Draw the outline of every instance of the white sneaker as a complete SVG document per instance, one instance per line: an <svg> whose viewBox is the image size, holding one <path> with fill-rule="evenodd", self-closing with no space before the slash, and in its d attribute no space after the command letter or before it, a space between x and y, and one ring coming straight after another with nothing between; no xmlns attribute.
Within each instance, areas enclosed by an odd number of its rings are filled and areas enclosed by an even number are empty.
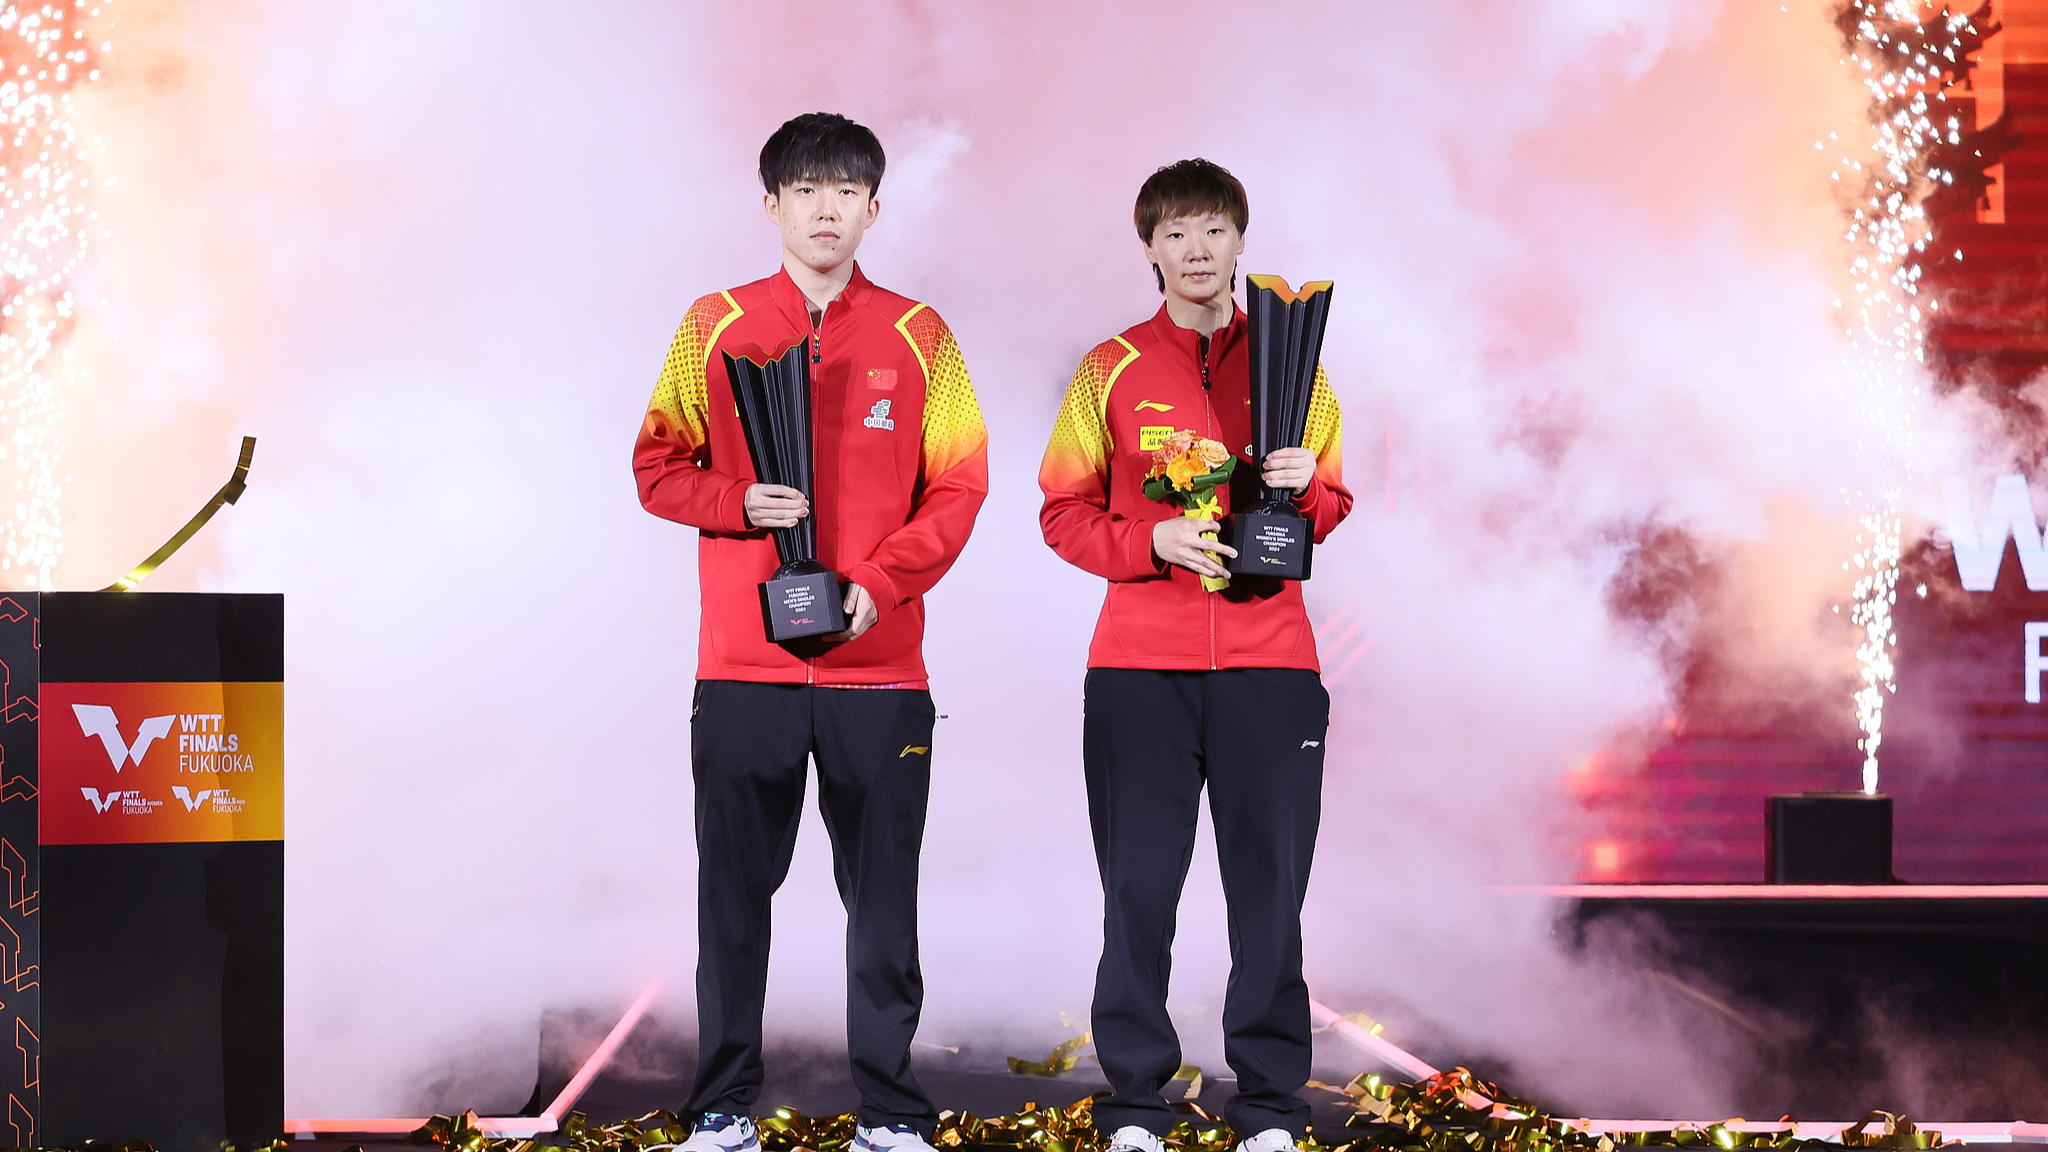
<svg viewBox="0 0 2048 1152"><path fill-rule="evenodd" d="M755 1124L751 1117L707 1111L698 1120L690 1136L680 1144L664 1146L679 1152L759 1152L760 1144ZM656 1152L652 1147L646 1152Z"/></svg>
<svg viewBox="0 0 2048 1152"><path fill-rule="evenodd" d="M1241 1140L1237 1146L1238 1152L1297 1152L1297 1145L1291 1133L1286 1130L1278 1128L1269 1128Z"/></svg>
<svg viewBox="0 0 2048 1152"><path fill-rule="evenodd" d="M936 1152L916 1128L906 1124L896 1124L876 1127L857 1126L856 1134L851 1146L853 1152Z"/></svg>
<svg viewBox="0 0 2048 1152"><path fill-rule="evenodd" d="M1166 1152L1162 1137L1138 1125L1126 1125L1114 1131L1104 1152Z"/></svg>

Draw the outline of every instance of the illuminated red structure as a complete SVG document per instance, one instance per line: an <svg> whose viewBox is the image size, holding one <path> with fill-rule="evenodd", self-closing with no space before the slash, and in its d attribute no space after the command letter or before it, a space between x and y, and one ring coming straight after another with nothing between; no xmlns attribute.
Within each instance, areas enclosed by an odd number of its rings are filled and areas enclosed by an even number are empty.
<svg viewBox="0 0 2048 1152"><path fill-rule="evenodd" d="M2006 544L1994 590L1965 591L1950 549L1927 542L1908 548L1896 610L1899 672L1886 717L1882 788L1896 799L1895 871L1915 882L1992 883L2048 881L2048 703L2027 703L2027 622L2048 619L2048 585L2029 590L2014 546ZM1974 389L2007 415L2037 459L2048 458L2048 424L2025 388L2048 368L2048 7L2048 0L1993 0L1977 13L1976 26L1987 34L1966 75L1945 91L1964 138L1934 161L1956 178L1927 202L1935 226L1923 283L1937 304L1928 327L1929 357L1946 389ZM1602 882L1753 882L1763 879L1765 802L1771 793L1858 788L1862 758L1845 685L1839 704L1761 700L1708 657L1695 656L1682 670L1679 711L1663 740L1645 753L1594 757L1569 779L1597 829L1583 843L1581 878ZM1693 561L1682 539L1644 542L1650 584ZM1626 573L1616 599L1625 616L1633 590ZM1980 480L1973 498L1981 516L1991 495ZM2048 486L2048 471L2028 475L2036 492Z"/></svg>

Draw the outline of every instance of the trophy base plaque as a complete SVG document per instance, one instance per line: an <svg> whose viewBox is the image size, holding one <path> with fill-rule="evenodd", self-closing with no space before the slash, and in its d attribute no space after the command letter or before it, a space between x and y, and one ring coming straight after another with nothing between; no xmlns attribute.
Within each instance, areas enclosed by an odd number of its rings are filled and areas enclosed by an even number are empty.
<svg viewBox="0 0 2048 1152"><path fill-rule="evenodd" d="M843 632L848 626L843 601L844 594L838 575L813 561L803 560L784 565L772 578L759 586L765 627L769 640L778 643Z"/></svg>
<svg viewBox="0 0 2048 1152"><path fill-rule="evenodd" d="M1219 526L1219 540L1238 551L1236 556L1223 558L1224 565L1232 576L1263 576L1300 581L1310 578L1312 562L1312 523L1290 506L1278 503L1261 505L1226 517Z"/></svg>

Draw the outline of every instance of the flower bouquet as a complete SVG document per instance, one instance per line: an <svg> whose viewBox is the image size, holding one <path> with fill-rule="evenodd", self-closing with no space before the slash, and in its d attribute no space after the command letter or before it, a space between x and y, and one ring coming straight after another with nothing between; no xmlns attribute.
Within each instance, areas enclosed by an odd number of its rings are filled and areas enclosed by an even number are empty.
<svg viewBox="0 0 2048 1152"><path fill-rule="evenodd" d="M1228 482L1237 460L1224 445L1190 430L1176 430L1168 434L1153 453L1154 464L1143 480L1142 491L1147 498L1180 507L1185 518L1215 522L1221 511L1217 489ZM1201 576L1204 591L1215 592L1229 586L1228 578ZM1215 532L1207 532L1200 537L1206 541L1217 541Z"/></svg>

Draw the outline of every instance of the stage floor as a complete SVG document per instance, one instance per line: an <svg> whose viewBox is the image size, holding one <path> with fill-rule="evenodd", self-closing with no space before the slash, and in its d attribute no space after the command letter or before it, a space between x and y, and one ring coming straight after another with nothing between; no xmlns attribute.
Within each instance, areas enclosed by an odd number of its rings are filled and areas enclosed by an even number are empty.
<svg viewBox="0 0 2048 1152"><path fill-rule="evenodd" d="M1031 1104L1063 1108L1108 1087L1086 1055L1076 1069L1055 1078L998 1071L1003 1050L956 1055L927 1049L912 1056L920 1082L938 1109L986 1117L1018 1113ZM695 1064L695 1034L655 1027L589 1086L575 1107L596 1121L630 1119L658 1109L679 1109L687 1095ZM787 1105L813 1117L856 1111L859 1103L843 1050L809 1047L776 1046L767 1053L767 1079L756 1111ZM1372 1062L1326 1035L1318 1035L1320 1075L1342 1085ZM1331 1131L1341 1127L1354 1110L1335 1094L1309 1089L1302 1094L1314 1111L1313 1124ZM1195 1103L1216 1114L1235 1090L1235 1080L1206 1072ZM538 1097L549 1097L568 1076L559 1067L544 1077ZM1021 1050L1007 1054L1038 1060L1046 1053Z"/></svg>
<svg viewBox="0 0 2048 1152"><path fill-rule="evenodd" d="M1559 943L1621 979L1649 979L1698 1011L1699 1024L1749 1045L1748 1056L1732 1068L1741 1116L1799 1116L1802 1136L1830 1137L1828 1122L1852 1122L1877 1107L1974 1142L2043 1142L2048 1127L2012 1124L2048 1111L2048 886L1575 885L1495 890L1502 898L1554 901ZM927 1092L941 1110L991 1117L1015 1114L1030 1105L1064 1107L1106 1087L1088 1058L1068 1074L1049 1078L1003 1072L1004 1056L1039 1059L1043 1044L1007 1042L954 1052L923 1044L912 1056ZM577 1094L574 1106L596 1124L680 1108L695 1067L694 1037L689 1027L650 1019L623 1035L622 1047ZM783 1105L817 1118L851 1111L859 1104L841 1049L783 1045L771 1049L759 1114ZM553 1013L543 1027L541 1076L530 1101L471 1101L483 1115L535 1115L571 1081L614 1021L586 1013ZM1530 1094L1556 1116L1609 1116L1594 1127L1614 1132L1668 1129L1681 1122L1710 1125L1726 1118L1697 1116L1618 1118L1587 1101L1545 1100L1509 1077L1500 1087L1511 1095ZM1318 1033L1315 1079L1341 1085L1362 1071L1408 1080L1331 1032ZM1333 1092L1305 1089L1317 1130L1340 1140L1352 1104ZM1207 1076L1195 1101L1216 1114L1235 1087L1227 1077ZM1485 1059L1423 1049L1438 1068L1464 1063L1491 1080ZM361 1141L323 1138L301 1142L309 1151ZM382 1142L408 1143L395 1131Z"/></svg>

